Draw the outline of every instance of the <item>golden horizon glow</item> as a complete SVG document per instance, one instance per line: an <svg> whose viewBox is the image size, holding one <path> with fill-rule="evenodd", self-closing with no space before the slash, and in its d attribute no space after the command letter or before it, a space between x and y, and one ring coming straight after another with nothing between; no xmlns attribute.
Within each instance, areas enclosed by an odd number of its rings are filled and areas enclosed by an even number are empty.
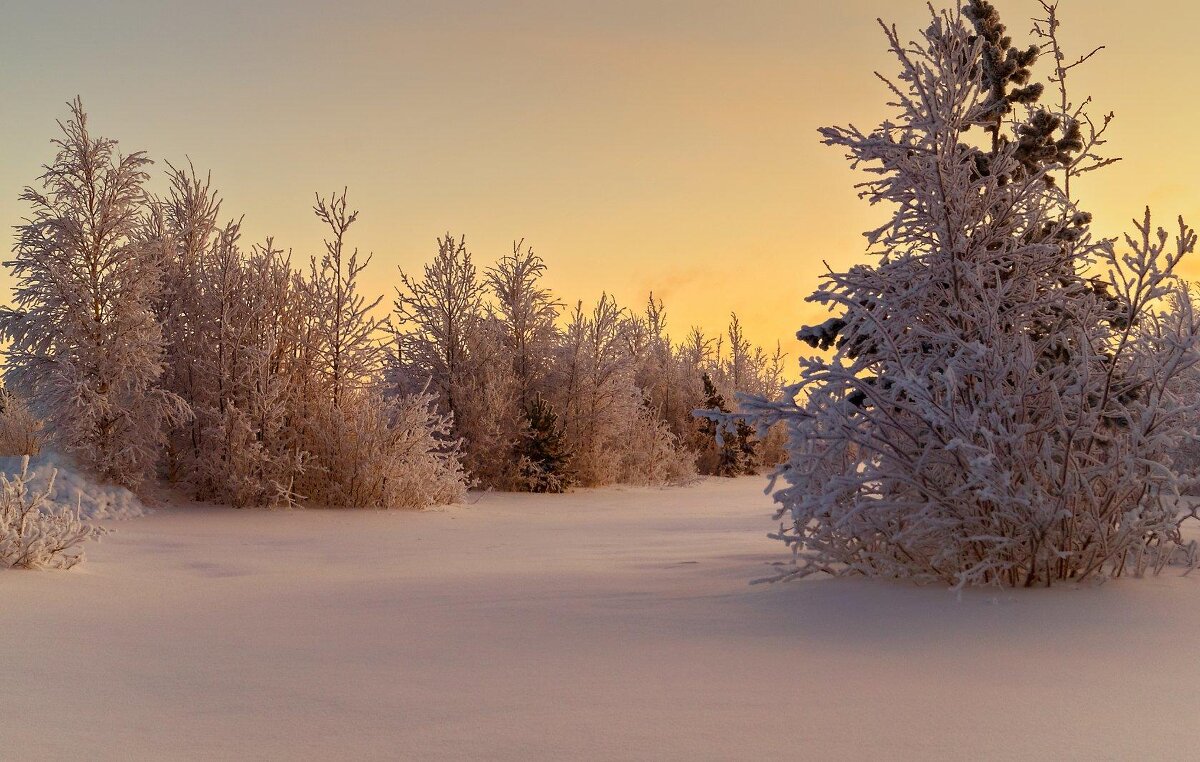
<svg viewBox="0 0 1200 762"><path fill-rule="evenodd" d="M16 198L53 156L49 142L71 96L81 94L97 133L116 138L124 151L145 150L158 162L152 190L161 190L164 161L192 160L223 192L226 216L244 216L246 244L270 235L301 259L320 250L321 227L311 213L313 195L349 187L351 204L362 211L351 243L376 255L363 286L390 299L399 267L414 271L433 255L438 234L464 234L479 266L487 266L522 237L549 263L547 283L564 302L593 301L606 290L630 308L641 308L650 290L665 300L672 333L679 339L692 324L716 334L736 310L754 342L799 352L793 331L823 314L801 300L816 287L825 260L836 269L864 259L863 232L881 216L855 197L854 176L837 152L819 144L816 128L830 124L874 125L888 115L885 93L871 71L892 72L875 16L913 35L928 19L923 1L863 0L829 3L764 0L745 7L709 0L686 2L382 2L167 3L121 0L109 3L24 3L7 11L0 37L0 92L5 105L5 149L0 155L0 219L15 226L27 210ZM1200 193L1193 182L1197 161L1190 149L1198 105L1191 36L1200 12L1161 0L1066 2L1061 3L1065 43L1079 53L1103 43L1108 49L1078 74L1075 96L1093 95L1096 116L1114 110L1110 152L1126 158L1079 189L1101 235L1118 235L1147 203L1168 230L1179 213L1200 225ZM1037 5L1033 0L998 0L1014 39L1024 41ZM1192 261L1184 273L1200 277L1200 261Z"/></svg>

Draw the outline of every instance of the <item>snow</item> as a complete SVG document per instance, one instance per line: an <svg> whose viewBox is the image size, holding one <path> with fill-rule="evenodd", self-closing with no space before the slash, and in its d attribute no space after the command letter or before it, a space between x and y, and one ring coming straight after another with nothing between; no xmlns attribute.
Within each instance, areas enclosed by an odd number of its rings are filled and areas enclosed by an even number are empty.
<svg viewBox="0 0 1200 762"><path fill-rule="evenodd" d="M772 506L756 477L671 489L608 489L561 495L473 494L467 505L432 512L244 511L190 504L115 524L116 532L88 549L88 562L67 573L0 572L5 624L0 660L0 732L6 757L116 759L711 759L881 757L892 759L1131 758L1186 756L1200 662L1194 655L1199 578L1174 575L1078 588L952 593L943 588L815 578L774 586L749 586L783 550L767 537Z"/></svg>
<svg viewBox="0 0 1200 762"><path fill-rule="evenodd" d="M68 459L53 453L45 452L30 458L28 467L31 478L29 484L32 493L43 491L50 477L54 475L54 489L50 496L51 501L57 505L73 509L78 506L82 519L126 519L144 515L148 510L138 497L124 487L100 483L78 469ZM0 457L0 472L9 477L15 476L21 472L22 457Z"/></svg>

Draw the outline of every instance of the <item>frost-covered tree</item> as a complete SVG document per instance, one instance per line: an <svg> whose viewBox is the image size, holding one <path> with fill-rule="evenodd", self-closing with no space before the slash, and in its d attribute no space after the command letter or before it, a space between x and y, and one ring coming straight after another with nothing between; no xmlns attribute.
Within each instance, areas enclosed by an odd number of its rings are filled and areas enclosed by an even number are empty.
<svg viewBox="0 0 1200 762"><path fill-rule="evenodd" d="M621 438L629 429L629 422L636 417L639 402L637 390L632 381L632 365L624 349L625 313L608 294L604 294L589 314L579 301L571 313L556 366L560 379L556 385L555 407L561 412L566 440L573 455L574 468L581 485L592 486L618 481Z"/></svg>
<svg viewBox="0 0 1200 762"><path fill-rule="evenodd" d="M1195 363L1196 317L1190 310L1165 310L1163 300L1178 288L1174 268L1196 245L1196 235L1181 221L1176 239L1152 225L1148 211L1122 245L1091 235L1091 218L1072 197L1069 181L1110 161L1098 156L1108 118L1096 123L1066 97L1066 74L1073 66L1058 45L1056 12L1050 4L1038 28L1055 61L1051 81L1062 88L1059 105L1042 104L1043 86L1029 81L1040 47L1015 48L991 3L972 0L964 11L934 12L927 30L913 43L904 44L894 27L883 26L900 74L887 83L895 113L872 132L840 126L821 130L825 143L845 151L853 165L870 173L860 188L865 199L895 210L891 218L867 235L875 260L829 276L810 299L837 312L827 323L800 331L800 338L833 354L803 358L800 379L780 402L750 402L761 423L783 422L790 430L790 460L779 472L787 484L776 493L784 541L795 549L797 566L782 576L852 573L963 585L1036 585L1159 569L1174 559L1195 560L1194 546L1182 545L1175 499L1177 478L1168 467L1189 409L1172 390L1172 380Z"/></svg>
<svg viewBox="0 0 1200 762"><path fill-rule="evenodd" d="M0 313L0 330L10 340L5 384L28 401L54 438L54 444L103 479L135 489L154 473L164 441L164 422L183 420L189 413L183 400L160 387L164 363L164 338L154 308L163 284L160 260L139 234L145 207L146 156L141 152L121 155L114 140L92 136L82 103L76 99L56 141L57 154L40 179L40 189L26 188L21 198L31 206L31 215L18 229L18 240L8 265L16 281L13 306Z"/></svg>
<svg viewBox="0 0 1200 762"><path fill-rule="evenodd" d="M492 267L485 271L485 280L495 303L493 314L502 330L503 341L509 347L518 391L518 401L523 409L528 407L538 393L543 392L559 334L557 322L562 305L541 283L547 265L522 241L516 241L511 254L503 257Z"/></svg>
<svg viewBox="0 0 1200 762"><path fill-rule="evenodd" d="M394 306L396 333L391 375L398 389L410 391L428 388L436 395L441 410L451 415L453 438L461 440L463 461L475 482L485 488L516 489L520 480L515 452L525 424L522 403L542 381L545 373L546 341L552 341L556 304L537 283L545 266L531 251L515 244L514 252L480 277L464 238L455 239L449 234L438 240L438 253L419 279L401 272L401 283ZM496 303L484 304L490 290Z"/></svg>
<svg viewBox="0 0 1200 762"><path fill-rule="evenodd" d="M206 384L200 364L209 343L206 335L211 324L207 301L201 293L204 260L219 234L218 218L221 202L208 177L201 178L189 162L186 168L168 165L169 192L166 198L152 201L142 232L146 244L154 249L159 259L163 283L155 303L155 312L165 337L163 386L192 404L194 414ZM186 461L196 453L204 450L201 433L203 418L197 414L184 421L168 424L165 458L168 479L177 479L188 467Z"/></svg>
<svg viewBox="0 0 1200 762"><path fill-rule="evenodd" d="M197 498L225 502L238 506L292 504L291 486L304 461L294 433L296 417L288 414L288 390L298 388L295 363L287 362L298 341L295 315L308 312L307 289L302 289L288 259L269 242L247 253L240 245L240 221L217 224L221 202L208 177L200 177L189 163L186 167L169 166L169 193L154 203L144 237L158 250L165 279L157 310L166 335L167 370L162 383L188 402L195 415L169 431L167 455L169 479L190 485Z"/></svg>
<svg viewBox="0 0 1200 762"><path fill-rule="evenodd" d="M208 178L199 177L190 163L184 169L168 164L169 195L152 201L142 234L147 245L156 251L164 281L155 303L156 314L165 336L163 386L187 401L194 414L187 420L168 424L166 444L166 475L173 481L194 470L195 460L213 451L205 440L210 408L215 407L225 379L215 372L218 363L209 360L210 351L222 355L227 345L224 334L232 297L228 289L230 250L236 246L237 228L232 222L224 231L219 226L220 199ZM226 289L209 289L215 259L224 260ZM215 255L220 248L225 256Z"/></svg>
<svg viewBox="0 0 1200 762"><path fill-rule="evenodd" d="M234 405L227 406L219 433L232 444L226 446L224 459L210 459L208 469L214 477L226 473L234 504L267 505L291 505L303 496L296 494L296 481L306 470L311 455L305 450L303 416L308 407L301 395L311 388L311 368L303 330L309 323L308 290L292 267L290 254L276 247L272 237L253 247L243 265L244 311L238 345L242 346L232 379L237 396ZM247 444L240 447L233 443L240 439Z"/></svg>
<svg viewBox="0 0 1200 762"><path fill-rule="evenodd" d="M635 381L642 390L647 406L659 418L665 422L681 447L695 452L704 449L706 444L702 437L697 437L697 427L692 412L704 401L700 378L709 368L709 353L702 346L698 354L691 348L675 346L668 331L666 309L663 301L650 294L644 313L639 318L641 336L640 345L635 351L636 359ZM688 339L698 341L703 345L707 342L697 328Z"/></svg>
<svg viewBox="0 0 1200 762"><path fill-rule="evenodd" d="M462 457L472 478L483 487L513 488L516 480L516 460L512 454L521 426L520 380L516 375L517 353L526 348L515 342L511 322L529 317L520 301L530 299L528 294L510 293L498 312L487 312L484 301L491 278L480 277L464 238L456 239L448 233L438 240L438 254L417 279L401 271L401 287L396 289L395 312L395 354L391 360L390 375L398 390L409 392L428 389L437 397L439 410L450 415L452 438L462 441ZM525 284L511 281L514 277L503 262L496 277L507 279L503 284L518 293Z"/></svg>
<svg viewBox="0 0 1200 762"><path fill-rule="evenodd" d="M702 379L705 397L702 408L712 414L712 418L702 418L700 428L706 439L706 447L702 454L702 461L706 466L704 472L719 476L732 477L755 473L757 464L757 443L754 437L754 430L745 420L731 416L724 397L718 391L709 374L704 373Z"/></svg>
<svg viewBox="0 0 1200 762"><path fill-rule="evenodd" d="M746 392L757 378L760 363L756 363L757 357L761 356L761 351L756 355L749 340L745 336L741 322L736 313L731 313L727 334L729 341L729 350L730 354L726 374L733 389Z"/></svg>
<svg viewBox="0 0 1200 762"><path fill-rule="evenodd" d="M480 279L464 238L456 239L449 233L438 239L438 253L432 262L424 266L422 278L417 278L401 271L401 282L394 305L396 325L396 356L393 370L401 388L411 391L429 386L438 396L446 411L455 416L459 413L458 397L472 369L473 361L469 349L470 340L483 316L484 282Z"/></svg>
<svg viewBox="0 0 1200 762"><path fill-rule="evenodd" d="M360 262L356 251L346 254L346 234L359 213L349 210L344 192L327 201L319 198L313 210L330 231L323 258L311 260L309 277L302 287L307 296L299 349L306 374L299 385L295 414L302 430L301 447L310 459L296 479L296 491L313 502L334 507L412 508L457 501L465 493L466 481L458 458L457 441L450 438L451 417L434 409L434 397L424 392L385 395L382 390L383 352L380 337L382 323L371 314L378 301L370 302L360 293L358 279L371 257Z"/></svg>
<svg viewBox="0 0 1200 762"><path fill-rule="evenodd" d="M589 313L579 302L570 317L556 364L555 407L561 412L565 439L572 454L572 468L582 486L595 486L612 483L663 484L685 480L695 473L694 455L683 447L650 405L635 380L636 356L631 334L640 328L609 294L604 294Z"/></svg>
<svg viewBox="0 0 1200 762"><path fill-rule="evenodd" d="M346 252L346 235L359 213L348 209L347 195L344 191L327 199L317 198L313 213L329 228L329 237L325 242L325 252L320 258L312 257L308 282L310 307L317 321L316 341L313 348L317 372L322 378L333 407L340 409L347 393L366 384L379 370L383 350L378 336L383 323L371 315L383 297L370 301L358 291L358 278L371 261L370 255L360 262L357 249Z"/></svg>
<svg viewBox="0 0 1200 762"><path fill-rule="evenodd" d="M489 312L478 320L467 337L465 372L461 373L454 386L455 414L452 428L455 436L462 441L462 459L476 485L490 489L512 490L519 488L518 458L514 453L524 432L525 423L520 402L521 386L512 344L507 340L508 332L496 315Z"/></svg>
<svg viewBox="0 0 1200 762"><path fill-rule="evenodd" d="M547 266L523 241L516 241L511 252L485 271L483 279L488 299L484 315L474 325L467 342L471 380L456 397L459 402L457 431L465 441L464 454L468 470L481 485L491 488L560 491L568 483L555 458L548 453L557 445L556 432L529 430L531 423L542 423L555 417L541 402L536 406L538 415L529 416L535 402L545 390L559 334L556 322L561 305L541 283Z"/></svg>

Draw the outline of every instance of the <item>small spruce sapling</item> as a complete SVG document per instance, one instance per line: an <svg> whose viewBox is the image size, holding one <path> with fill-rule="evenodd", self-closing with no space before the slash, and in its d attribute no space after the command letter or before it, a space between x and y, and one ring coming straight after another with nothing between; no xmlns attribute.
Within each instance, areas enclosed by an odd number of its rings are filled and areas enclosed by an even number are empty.
<svg viewBox="0 0 1200 762"><path fill-rule="evenodd" d="M700 429L716 451L716 461L713 471L714 475L730 477L754 473L757 463L757 450L753 427L741 418L731 415L723 395L719 393L710 375L705 373L702 377L705 398L703 412L708 414L701 418Z"/></svg>
<svg viewBox="0 0 1200 762"><path fill-rule="evenodd" d="M569 469L571 459L556 414L548 402L540 395L536 395L526 408L527 427L518 449L519 470L528 491L538 493L556 493L566 491L573 482Z"/></svg>

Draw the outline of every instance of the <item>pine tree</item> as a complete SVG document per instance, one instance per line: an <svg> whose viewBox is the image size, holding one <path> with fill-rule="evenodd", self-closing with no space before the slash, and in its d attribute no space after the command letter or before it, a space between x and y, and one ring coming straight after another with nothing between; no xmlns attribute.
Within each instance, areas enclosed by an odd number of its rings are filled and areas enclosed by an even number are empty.
<svg viewBox="0 0 1200 762"><path fill-rule="evenodd" d="M526 429L517 453L520 471L528 491L538 493L563 492L572 484L572 478L569 471L570 457L557 416L547 401L540 395L536 395L526 407Z"/></svg>
<svg viewBox="0 0 1200 762"><path fill-rule="evenodd" d="M757 463L757 454L753 428L743 419L731 415L724 396L719 393L710 375L705 373L702 378L705 399L703 409L716 415L701 418L699 426L701 432L710 443L709 447L715 458L710 470L713 475L732 477L754 473Z"/></svg>
<svg viewBox="0 0 1200 762"><path fill-rule="evenodd" d="M867 238L878 261L829 275L811 299L840 313L823 324L802 330L798 337L833 354L802 359L800 380L780 402L750 401L760 425L786 424L790 439L789 461L779 472L788 485L776 493L783 540L796 551L797 566L784 577L826 572L972 584L1035 585L1156 570L1176 559L1195 560L1195 547L1182 545L1176 512L1177 479L1168 467L1188 411L1172 392L1173 380L1196 362L1197 319L1189 310L1163 311L1159 305L1180 287L1173 270L1196 246L1196 235L1181 220L1174 246L1145 212L1119 253L1114 241L1091 236L1091 218L1070 195L1070 179L1111 162L1097 154L1109 121L1094 122L1065 96L1065 69L1052 4L1038 27L1058 62L1051 79L1063 89L1059 107L1041 105L1042 86L1028 83L1040 47L1014 48L992 4L975 0L964 11L936 12L918 42L904 44L893 26L883 27L901 74L887 85L897 113L868 134L853 127L824 128L821 136L871 172L861 195L896 212Z"/></svg>

